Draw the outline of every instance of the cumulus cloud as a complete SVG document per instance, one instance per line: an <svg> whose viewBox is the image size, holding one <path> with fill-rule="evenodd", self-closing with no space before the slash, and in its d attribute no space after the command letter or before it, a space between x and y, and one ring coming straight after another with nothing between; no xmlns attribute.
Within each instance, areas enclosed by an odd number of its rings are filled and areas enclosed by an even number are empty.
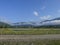
<svg viewBox="0 0 60 45"><path fill-rule="evenodd" d="M43 10L47 7L44 6L40 9Z"/></svg>
<svg viewBox="0 0 60 45"><path fill-rule="evenodd" d="M47 16L43 16L39 18L42 20L46 20L50 18L52 16L48 15Z"/></svg>
<svg viewBox="0 0 60 45"><path fill-rule="evenodd" d="M33 12L35 16L38 16L39 15L37 11L35 11Z"/></svg>

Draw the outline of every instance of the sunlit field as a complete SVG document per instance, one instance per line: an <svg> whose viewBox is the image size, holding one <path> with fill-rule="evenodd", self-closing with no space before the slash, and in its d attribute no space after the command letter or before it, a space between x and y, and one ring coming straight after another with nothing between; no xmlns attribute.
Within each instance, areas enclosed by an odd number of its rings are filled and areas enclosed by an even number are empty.
<svg viewBox="0 0 60 45"><path fill-rule="evenodd" d="M0 35L39 35L52 34L60 34L60 29L56 28L0 28Z"/></svg>

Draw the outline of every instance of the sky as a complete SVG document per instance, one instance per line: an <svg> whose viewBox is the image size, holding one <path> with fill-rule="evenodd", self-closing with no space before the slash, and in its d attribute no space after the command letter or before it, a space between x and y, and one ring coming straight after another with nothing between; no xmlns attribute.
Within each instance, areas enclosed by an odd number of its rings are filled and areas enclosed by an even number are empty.
<svg viewBox="0 0 60 45"><path fill-rule="evenodd" d="M9 22L13 22L11 23L18 22L24 22L35 21L39 21L52 19L58 17L60 17L60 0L0 0L0 21Z"/></svg>

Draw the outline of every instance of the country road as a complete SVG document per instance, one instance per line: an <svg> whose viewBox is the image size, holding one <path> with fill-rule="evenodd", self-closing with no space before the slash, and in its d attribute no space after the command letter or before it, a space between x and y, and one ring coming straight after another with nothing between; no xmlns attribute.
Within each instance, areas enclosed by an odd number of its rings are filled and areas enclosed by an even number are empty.
<svg viewBox="0 0 60 45"><path fill-rule="evenodd" d="M0 35L0 40L3 39L3 40L12 39L17 39L20 40L18 39L24 40L28 40L41 39L60 39L60 34L52 34L54 35L51 34L49 35Z"/></svg>

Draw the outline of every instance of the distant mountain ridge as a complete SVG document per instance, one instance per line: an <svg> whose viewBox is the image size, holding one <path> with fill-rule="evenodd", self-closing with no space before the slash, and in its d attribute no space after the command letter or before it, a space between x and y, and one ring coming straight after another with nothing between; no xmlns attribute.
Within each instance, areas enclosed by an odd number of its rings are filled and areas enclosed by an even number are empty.
<svg viewBox="0 0 60 45"><path fill-rule="evenodd" d="M56 18L50 20L46 20L41 22L42 25L40 26L51 26L56 27L60 27L60 17Z"/></svg>
<svg viewBox="0 0 60 45"><path fill-rule="evenodd" d="M9 24L10 23L1 22L0 20L0 27L35 27L48 26L58 26L56 27L60 26L60 17L56 18L50 20L47 20L39 22L20 22Z"/></svg>
<svg viewBox="0 0 60 45"><path fill-rule="evenodd" d="M6 27L4 28L9 27L11 26L11 25L7 23L3 22L0 22L0 26L1 28Z"/></svg>
<svg viewBox="0 0 60 45"><path fill-rule="evenodd" d="M60 20L60 17L56 18L52 20Z"/></svg>

